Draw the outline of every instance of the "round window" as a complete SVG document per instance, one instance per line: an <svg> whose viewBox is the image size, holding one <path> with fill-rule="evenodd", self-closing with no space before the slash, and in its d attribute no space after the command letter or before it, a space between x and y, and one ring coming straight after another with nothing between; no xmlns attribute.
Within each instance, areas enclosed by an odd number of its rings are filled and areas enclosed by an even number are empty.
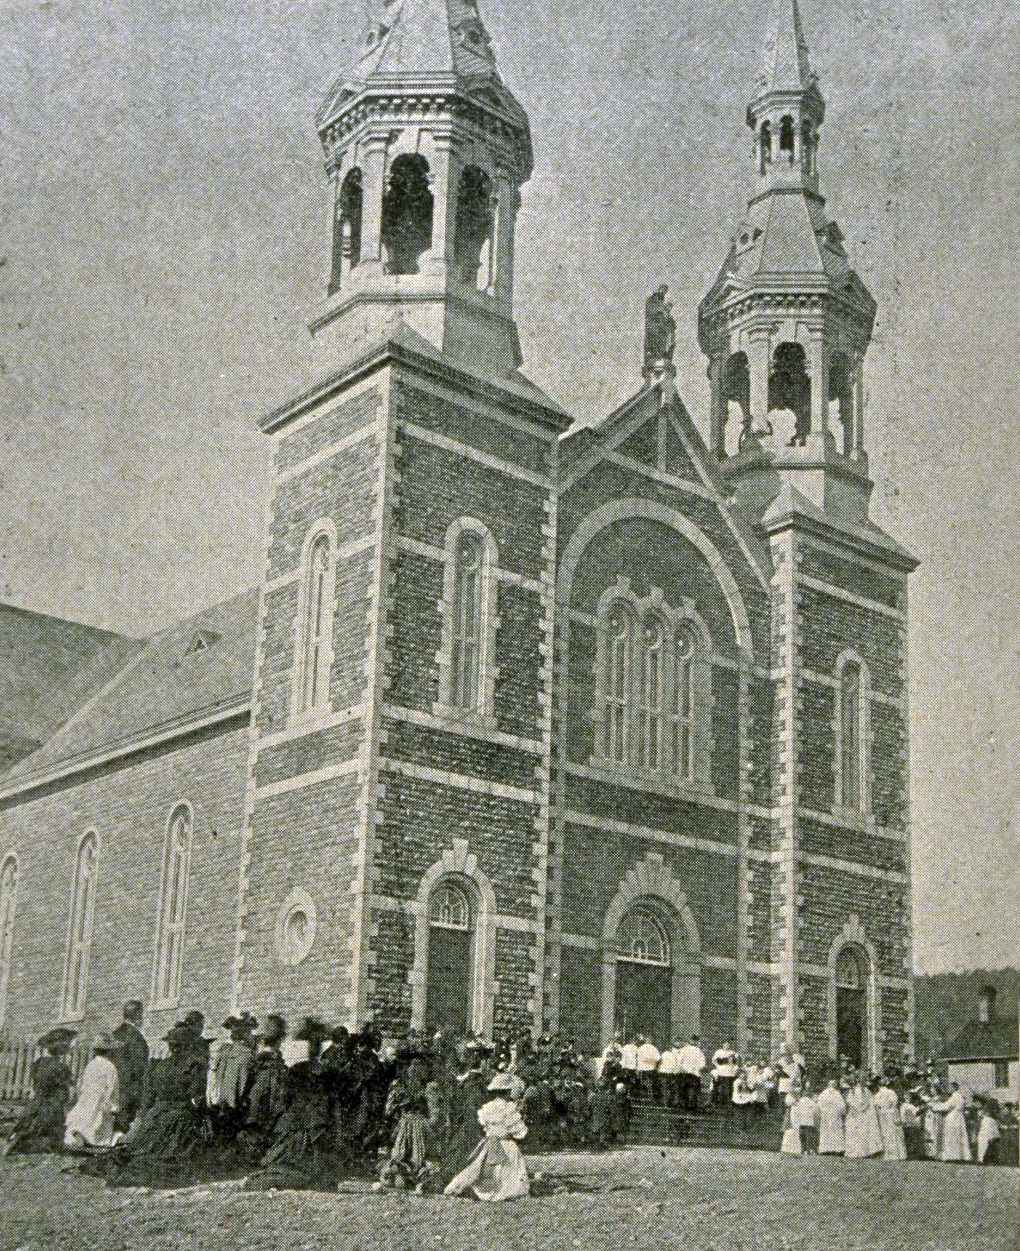
<svg viewBox="0 0 1020 1251"><path fill-rule="evenodd" d="M282 963L293 966L302 962L310 952L315 936L315 906L310 896L304 890L296 889L290 893L282 905L278 914L275 935L276 954Z"/></svg>

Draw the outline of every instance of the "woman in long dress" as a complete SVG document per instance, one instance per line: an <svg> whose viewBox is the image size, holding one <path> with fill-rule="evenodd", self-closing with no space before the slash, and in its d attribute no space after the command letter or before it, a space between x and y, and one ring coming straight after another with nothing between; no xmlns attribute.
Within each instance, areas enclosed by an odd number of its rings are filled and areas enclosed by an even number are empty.
<svg viewBox="0 0 1020 1251"><path fill-rule="evenodd" d="M944 1102L931 1104L932 1111L945 1114L945 1118L942 1127L942 1145L940 1158L944 1161L955 1161L968 1162L972 1159L964 1111L966 1105L964 1097L956 1083L951 1083L951 1094Z"/></svg>
<svg viewBox="0 0 1020 1251"><path fill-rule="evenodd" d="M32 1098L16 1124L10 1137L0 1147L0 1154L59 1151L63 1140L66 1118L73 1082L71 1071L66 1062L66 1057L76 1035L74 1031L58 1027L39 1038L37 1046L46 1052L32 1065Z"/></svg>
<svg viewBox="0 0 1020 1251"><path fill-rule="evenodd" d="M845 1158L866 1158L881 1155L883 1151L883 1140L872 1094L865 1083L860 1074L846 1097L847 1109L845 1119Z"/></svg>
<svg viewBox="0 0 1020 1251"><path fill-rule="evenodd" d="M86 1066L79 1084L76 1102L67 1115L65 1124L64 1145L71 1150L112 1147L120 1136L115 1131L114 1121L118 1106L119 1079L117 1070L109 1056L119 1048L119 1044L109 1033L100 1033L93 1043L93 1057Z"/></svg>
<svg viewBox="0 0 1020 1251"><path fill-rule="evenodd" d="M819 1096L817 1102L819 1117L819 1154L843 1154L846 1148L844 1125L844 1120L847 1109L846 1101L840 1091L836 1080L830 1080Z"/></svg>
<svg viewBox="0 0 1020 1251"><path fill-rule="evenodd" d="M907 1156L904 1132L899 1109L899 1100L897 1094L884 1080L880 1080L874 1093L874 1102L883 1142L883 1155L886 1160L905 1160Z"/></svg>
<svg viewBox="0 0 1020 1251"><path fill-rule="evenodd" d="M525 1196L529 1193L529 1180L525 1161L518 1142L527 1135L527 1127L520 1115L516 1102L523 1093L523 1083L511 1073L500 1073L489 1083L489 1090L493 1097L478 1110L478 1118L485 1136L465 1168L449 1182L445 1190L448 1195L471 1193L481 1201L494 1202Z"/></svg>

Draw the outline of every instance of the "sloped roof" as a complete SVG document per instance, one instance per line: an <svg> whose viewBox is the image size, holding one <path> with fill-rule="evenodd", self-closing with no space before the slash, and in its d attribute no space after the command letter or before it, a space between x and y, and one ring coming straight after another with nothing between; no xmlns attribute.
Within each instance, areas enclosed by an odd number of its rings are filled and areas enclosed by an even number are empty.
<svg viewBox="0 0 1020 1251"><path fill-rule="evenodd" d="M1017 1059L1020 1054L1020 1023L1017 1016L995 1016L987 1024L976 1020L969 1022L946 1049L941 1058L947 1061Z"/></svg>
<svg viewBox="0 0 1020 1251"><path fill-rule="evenodd" d="M145 645L142 641L76 622L0 603L0 772L50 738L84 701Z"/></svg>
<svg viewBox="0 0 1020 1251"><path fill-rule="evenodd" d="M207 609L137 645L134 652L107 683L94 693L40 749L20 762L3 777L5 786L140 738L236 705L251 698L259 592L251 590Z"/></svg>

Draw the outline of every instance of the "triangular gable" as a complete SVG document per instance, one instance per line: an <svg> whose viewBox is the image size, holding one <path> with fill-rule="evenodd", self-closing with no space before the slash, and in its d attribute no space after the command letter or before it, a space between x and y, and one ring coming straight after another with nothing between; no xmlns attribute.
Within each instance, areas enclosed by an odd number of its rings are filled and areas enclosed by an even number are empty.
<svg viewBox="0 0 1020 1251"><path fill-rule="evenodd" d="M681 400L675 394L664 402L660 385L643 390L602 422L566 436L563 441L561 490L565 491L593 471L604 460L646 471L666 482L693 490L713 501L733 537L767 594L770 590L770 565L767 550L729 506L727 485L719 465L709 451ZM571 450L577 455L571 464Z"/></svg>

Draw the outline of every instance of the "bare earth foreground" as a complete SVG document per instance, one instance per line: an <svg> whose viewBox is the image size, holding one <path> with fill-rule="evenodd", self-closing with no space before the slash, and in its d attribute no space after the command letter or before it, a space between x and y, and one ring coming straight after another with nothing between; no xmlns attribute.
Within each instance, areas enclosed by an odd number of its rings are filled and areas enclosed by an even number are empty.
<svg viewBox="0 0 1020 1251"><path fill-rule="evenodd" d="M0 1162L0 1251L64 1248L80 1251L160 1251L164 1248L199 1248L203 1251L292 1251L338 1248L354 1251L504 1251L593 1251L631 1247L670 1251L977 1251L1016 1251L1018 1244L1018 1174L1014 1169L958 1166L927 1162L888 1163L811 1158L798 1160L769 1153L642 1147L603 1155L563 1154L531 1159L532 1170L541 1172L538 1196L492 1207L468 1201L394 1193L372 1194L364 1184L352 1183L340 1194L241 1191L236 1181L175 1191L117 1190L80 1175L66 1158L14 1158Z"/></svg>

